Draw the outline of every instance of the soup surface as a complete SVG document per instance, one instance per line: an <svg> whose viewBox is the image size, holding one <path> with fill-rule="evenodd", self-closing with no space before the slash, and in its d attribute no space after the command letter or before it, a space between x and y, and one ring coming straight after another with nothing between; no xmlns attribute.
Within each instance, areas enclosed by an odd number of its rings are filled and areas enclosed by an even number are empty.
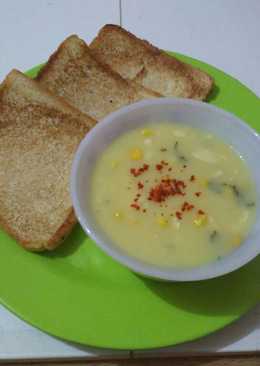
<svg viewBox="0 0 260 366"><path fill-rule="evenodd" d="M256 196L254 184L244 161L232 148L213 135L181 124L162 122L154 124L149 124L130 131L117 138L103 153L97 162L93 172L91 191L92 209L96 220L101 229L126 253L144 262L166 267L193 267L217 260L226 255L242 244L254 221Z"/></svg>

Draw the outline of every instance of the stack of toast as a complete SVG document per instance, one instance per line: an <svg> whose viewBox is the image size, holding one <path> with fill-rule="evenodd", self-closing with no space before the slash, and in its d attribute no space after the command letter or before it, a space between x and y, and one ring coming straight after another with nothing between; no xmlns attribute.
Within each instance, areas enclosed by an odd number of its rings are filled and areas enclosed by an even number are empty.
<svg viewBox="0 0 260 366"><path fill-rule="evenodd" d="M68 37L51 56L34 81L17 70L12 70L0 86L0 207L0 225L26 249L34 251L52 250L60 244L62 240L72 229L76 222L69 191L69 181L71 166L76 149L86 134L98 121L116 109L143 99L170 96L205 100L213 86L213 79L204 72L174 58L116 25L105 25L89 46L75 35Z"/></svg>

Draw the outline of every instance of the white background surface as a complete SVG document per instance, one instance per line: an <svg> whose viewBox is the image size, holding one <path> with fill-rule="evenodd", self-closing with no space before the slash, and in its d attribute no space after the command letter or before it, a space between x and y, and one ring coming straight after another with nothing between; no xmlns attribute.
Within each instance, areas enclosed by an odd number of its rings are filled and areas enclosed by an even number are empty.
<svg viewBox="0 0 260 366"><path fill-rule="evenodd" d="M152 0L122 0L122 18L124 27L162 48L183 53L206 62L219 68L237 78L250 88L260 97L260 74L259 70L260 60L260 49L259 45L260 33L260 0L164 0L160 1Z"/></svg>
<svg viewBox="0 0 260 366"><path fill-rule="evenodd" d="M12 68L17 68L24 71L47 60L49 56L66 37L72 34L77 34L88 42L90 42L100 28L105 24L109 22L119 24L119 5L118 0L14 0L0 0L0 79L1 81Z"/></svg>
<svg viewBox="0 0 260 366"><path fill-rule="evenodd" d="M260 29L260 0L160 0L122 0L122 20L123 26L139 36L145 38L161 48L183 53L211 64L236 77L260 96L260 49L259 45ZM120 23L119 0L10 0L0 0L0 81L13 67L24 70L45 61L63 39L70 34L77 33L89 43L104 23ZM21 321L2 307L0 307L0 359L87 357L128 356L128 353L118 353L96 350L70 344L53 338L35 329ZM193 353L251 351L260 350L260 306L236 323L215 334L198 341L159 352L154 350L151 354L163 354L188 352Z"/></svg>

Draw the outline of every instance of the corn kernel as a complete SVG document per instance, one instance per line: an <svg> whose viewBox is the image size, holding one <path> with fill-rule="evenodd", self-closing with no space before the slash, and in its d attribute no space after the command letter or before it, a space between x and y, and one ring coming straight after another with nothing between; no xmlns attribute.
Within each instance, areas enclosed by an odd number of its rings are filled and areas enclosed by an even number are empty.
<svg viewBox="0 0 260 366"><path fill-rule="evenodd" d="M235 247L240 245L242 240L241 236L239 235L235 235L232 240L232 245L235 246Z"/></svg>
<svg viewBox="0 0 260 366"><path fill-rule="evenodd" d="M208 180L206 179L201 179L201 182L200 182L203 187L207 187L208 185Z"/></svg>
<svg viewBox="0 0 260 366"><path fill-rule="evenodd" d="M168 220L165 219L161 217L159 217L157 221L160 226L162 227L166 227L168 224Z"/></svg>
<svg viewBox="0 0 260 366"><path fill-rule="evenodd" d="M119 163L118 161L113 161L111 165L113 167L111 168L115 168L118 167Z"/></svg>
<svg viewBox="0 0 260 366"><path fill-rule="evenodd" d="M138 160L142 159L143 155L142 150L138 148L136 148L132 150L131 151L130 155L132 160Z"/></svg>
<svg viewBox="0 0 260 366"><path fill-rule="evenodd" d="M198 227L204 226L207 222L207 215L203 214L198 214L195 219L194 218L193 224Z"/></svg>
<svg viewBox="0 0 260 366"><path fill-rule="evenodd" d="M115 218L121 219L122 217L122 213L118 212L115 212L114 215Z"/></svg>
<svg viewBox="0 0 260 366"><path fill-rule="evenodd" d="M141 130L141 134L146 137L152 136L153 135L153 131L149 129L146 128Z"/></svg>

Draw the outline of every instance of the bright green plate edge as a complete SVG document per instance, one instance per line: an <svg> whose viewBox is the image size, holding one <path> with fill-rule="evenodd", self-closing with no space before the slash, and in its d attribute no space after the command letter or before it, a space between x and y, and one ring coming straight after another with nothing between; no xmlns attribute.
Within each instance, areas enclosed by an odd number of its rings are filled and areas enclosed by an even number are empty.
<svg viewBox="0 0 260 366"><path fill-rule="evenodd" d="M104 254L90 239L86 238L82 230L77 226L64 245L53 253L41 254L34 254L25 251L3 232L0 232L0 301L10 310L29 323L50 334L63 339L95 347L133 350L168 346L199 338L222 328L240 317L260 301L260 256L243 268L228 275L214 280L191 283L165 283L139 277ZM244 120L258 131L260 131L260 105L258 97L238 81L212 66L179 54L173 54L178 58L202 69L209 73L215 80L215 88L209 99L210 103L233 113ZM40 65L26 72L33 78L39 70Z"/></svg>

